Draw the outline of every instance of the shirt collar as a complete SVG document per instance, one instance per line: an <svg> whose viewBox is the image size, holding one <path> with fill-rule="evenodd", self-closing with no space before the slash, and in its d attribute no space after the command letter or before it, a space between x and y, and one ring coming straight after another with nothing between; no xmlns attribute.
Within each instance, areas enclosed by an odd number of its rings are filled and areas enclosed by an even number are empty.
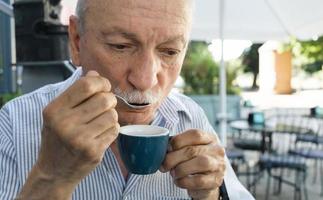
<svg viewBox="0 0 323 200"><path fill-rule="evenodd" d="M192 116L189 111L187 107L182 103L178 96L180 96L174 92L171 92L164 100L158 110L165 120L166 122L166 126L172 126L176 125L179 121L179 117L180 113L183 113L191 122L192 120Z"/></svg>
<svg viewBox="0 0 323 200"><path fill-rule="evenodd" d="M62 83L62 88L61 86L58 92L58 95L57 96L64 92L66 90L77 80L82 76L83 72L82 67L77 67L75 71L73 73L68 79L63 82Z"/></svg>

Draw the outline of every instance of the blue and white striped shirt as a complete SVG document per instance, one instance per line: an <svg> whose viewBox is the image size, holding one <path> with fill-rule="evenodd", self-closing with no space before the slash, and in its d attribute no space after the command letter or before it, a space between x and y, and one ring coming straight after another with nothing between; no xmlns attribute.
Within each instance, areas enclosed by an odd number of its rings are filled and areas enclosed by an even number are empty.
<svg viewBox="0 0 323 200"><path fill-rule="evenodd" d="M5 200L12 199L18 194L25 182L28 174L36 160L40 146L42 123L42 111L45 106L75 82L82 74L82 69L78 68L70 78L63 82L45 86L31 93L19 97L4 105L0 112L0 200ZM73 199L77 200L136 199L140 200L151 199L163 199L167 200L184 199L190 199L186 190L177 187L175 186L169 173L160 173L159 171L154 174L143 176L130 174L129 180L125 181L113 152L109 148L105 154L103 160L77 187L73 194ZM201 108L189 98L180 94L172 93L164 100L161 106L157 111L153 124L158 125L162 124L174 134L180 133L187 129L196 128L215 133ZM240 183L236 177L229 163L225 177L228 192L231 199L254 199Z"/></svg>

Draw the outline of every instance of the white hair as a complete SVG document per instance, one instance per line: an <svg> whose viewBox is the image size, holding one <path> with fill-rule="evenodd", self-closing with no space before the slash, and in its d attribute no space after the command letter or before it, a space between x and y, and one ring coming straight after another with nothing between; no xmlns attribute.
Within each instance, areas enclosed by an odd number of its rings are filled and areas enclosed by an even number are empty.
<svg viewBox="0 0 323 200"><path fill-rule="evenodd" d="M150 90L143 92L135 89L126 91L121 89L120 87L117 87L113 89L113 91L115 94L120 96L124 98L127 102L132 103L143 104L147 103L152 104L157 102L162 98L162 94L161 92L157 92L157 93Z"/></svg>
<svg viewBox="0 0 323 200"><path fill-rule="evenodd" d="M88 8L88 1L86 0L78 0L77 3L77 4L76 8L75 13L78 18L80 32L82 33L84 32L85 16L86 11Z"/></svg>
<svg viewBox="0 0 323 200"><path fill-rule="evenodd" d="M84 16L85 11L87 7L87 1L85 0L78 0L77 3L76 10L75 12L76 14L79 18L83 18Z"/></svg>

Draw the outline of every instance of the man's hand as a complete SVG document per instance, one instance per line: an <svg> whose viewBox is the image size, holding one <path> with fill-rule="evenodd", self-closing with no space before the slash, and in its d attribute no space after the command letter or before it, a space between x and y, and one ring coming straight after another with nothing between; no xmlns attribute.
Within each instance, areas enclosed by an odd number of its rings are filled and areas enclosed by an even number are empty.
<svg viewBox="0 0 323 200"><path fill-rule="evenodd" d="M22 193L27 193L36 192L35 188L39 188L36 183L49 181L54 184L59 182L60 188L54 190L64 193L69 187L69 193L73 192L75 186L100 163L106 150L118 135L119 130L118 117L115 107L117 102L114 94L110 92L111 86L108 80L100 76L95 71L89 71L86 76L81 78L46 107L43 112L43 125L41 145L38 159L30 175L38 175L38 179L33 179L33 177L29 177L30 181L25 185ZM38 181L40 176L42 181Z"/></svg>
<svg viewBox="0 0 323 200"><path fill-rule="evenodd" d="M219 194L219 188L223 181L225 169L225 159L224 157L225 153L224 148L219 145L219 142L214 135L205 133L199 130L189 130L181 134L173 137L170 141L170 148L168 152L161 168L162 171L170 171L176 185L187 190L189 195L194 199L217 199Z"/></svg>

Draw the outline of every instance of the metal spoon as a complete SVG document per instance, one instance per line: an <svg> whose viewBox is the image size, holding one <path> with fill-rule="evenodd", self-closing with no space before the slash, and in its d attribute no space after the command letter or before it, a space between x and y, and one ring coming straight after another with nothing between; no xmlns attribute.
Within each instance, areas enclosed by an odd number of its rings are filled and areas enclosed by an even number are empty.
<svg viewBox="0 0 323 200"><path fill-rule="evenodd" d="M116 97L122 101L129 107L135 109L143 109L149 106L150 105L149 103L140 105L132 104L127 101L127 100L120 96L115 94Z"/></svg>

